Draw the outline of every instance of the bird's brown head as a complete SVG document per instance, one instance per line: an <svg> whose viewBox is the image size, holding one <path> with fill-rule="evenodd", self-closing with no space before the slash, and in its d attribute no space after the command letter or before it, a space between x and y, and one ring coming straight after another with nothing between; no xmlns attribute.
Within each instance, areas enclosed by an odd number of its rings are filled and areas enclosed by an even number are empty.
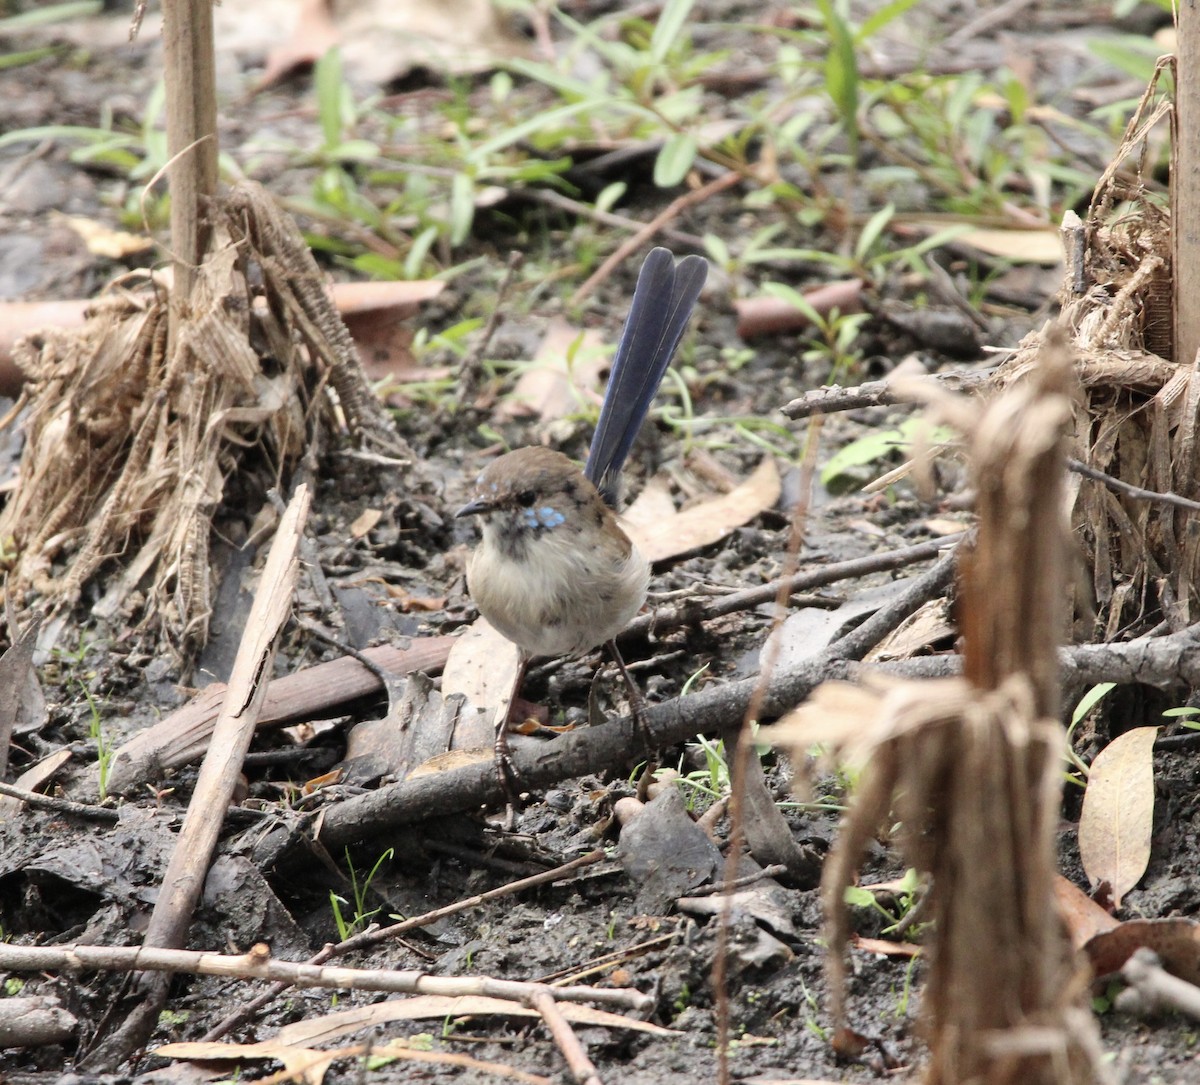
<svg viewBox="0 0 1200 1085"><path fill-rule="evenodd" d="M548 531L562 526L572 511L600 500L596 489L571 460L559 452L543 447L526 447L506 454L493 461L477 478L470 501L456 512L456 516L504 514L533 531Z"/></svg>

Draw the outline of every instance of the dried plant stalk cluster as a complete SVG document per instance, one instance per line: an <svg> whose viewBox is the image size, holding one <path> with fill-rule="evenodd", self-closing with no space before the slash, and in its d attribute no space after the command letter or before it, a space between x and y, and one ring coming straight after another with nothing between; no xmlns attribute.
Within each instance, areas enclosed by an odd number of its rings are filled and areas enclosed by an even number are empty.
<svg viewBox="0 0 1200 1085"><path fill-rule="evenodd" d="M25 436L18 486L0 515L0 535L11 555L8 590L21 603L36 595L48 606L73 605L101 571L113 572L96 610L139 619L185 660L206 639L212 590L208 551L213 519L236 475L241 499L264 500L267 487L280 485L303 453L346 425L355 438L399 454L399 442L366 383L352 343L324 290L320 274L297 229L258 185L236 188L217 214L216 243L199 272L187 315L169 338L167 297L116 293L95 305L81 331L50 331L19 343L15 358L27 376L26 389L8 420L19 419Z"/></svg>
<svg viewBox="0 0 1200 1085"><path fill-rule="evenodd" d="M1139 488L1200 499L1200 461L1196 429L1200 405L1200 384L1193 358L1173 359L1171 299L1171 228L1168 209L1141 184L1142 166L1150 141L1163 136L1170 102L1155 102L1153 83L1131 122L1120 150L1097 186L1086 220L1066 229L1069 263L1062 316L1070 331L1083 391L1070 453L1089 466ZM1200 619L1200 534L1194 527L1195 513L1160 503L1128 500L1097 482L1071 476L1072 525L1084 547L1092 579L1090 596L1076 599L1076 640L1108 639L1163 616L1176 630ZM1035 359L1043 336L1035 332L997 374L1001 385L1021 380Z"/></svg>
<svg viewBox="0 0 1200 1085"><path fill-rule="evenodd" d="M970 462L979 515L978 544L963 565L960 610L965 660L965 678L861 687L830 683L774 729L775 737L799 751L823 741L864 767L852 807L823 876L832 989L840 996L845 980L843 956L850 931L842 897L867 846L881 825L898 818L900 844L908 861L931 878L932 962L922 1007L931 1053L923 1079L930 1085L1068 1085L1105 1080L1096 1029L1088 1008L1085 976L1073 959L1053 902L1054 838L1059 818L1063 730L1057 719L1059 677L1056 652L1065 625L1064 584L1068 542L1062 476L1066 432L1072 416L1072 360L1062 330L1054 329L1026 377L985 406L946 392L935 395L934 412L970 434Z"/></svg>

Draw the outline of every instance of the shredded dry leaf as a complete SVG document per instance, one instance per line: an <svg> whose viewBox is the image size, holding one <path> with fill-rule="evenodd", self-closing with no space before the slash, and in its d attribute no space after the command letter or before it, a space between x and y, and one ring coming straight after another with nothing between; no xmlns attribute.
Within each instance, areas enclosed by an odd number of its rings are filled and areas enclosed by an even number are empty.
<svg viewBox="0 0 1200 1085"><path fill-rule="evenodd" d="M223 501L264 503L268 488L281 486L300 457L345 427L360 442L402 457L404 450L367 385L351 341L323 287L319 271L297 228L259 185L235 188L217 212L216 240L200 271L188 314L168 342L168 297L117 293L94 304L82 329L44 332L20 341L14 357L28 378L20 401L6 422L19 419L25 438L17 488L0 515L0 537L14 553L8 588L22 603L38 596L48 607L73 606L102 569L112 574L96 612L109 616L125 612L186 662L206 640L213 589L208 550L214 515Z"/></svg>

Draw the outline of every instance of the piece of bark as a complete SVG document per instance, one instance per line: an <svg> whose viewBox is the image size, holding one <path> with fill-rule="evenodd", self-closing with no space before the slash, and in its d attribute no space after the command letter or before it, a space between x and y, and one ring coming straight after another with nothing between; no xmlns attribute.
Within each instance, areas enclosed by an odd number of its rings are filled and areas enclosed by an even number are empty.
<svg viewBox="0 0 1200 1085"><path fill-rule="evenodd" d="M113 755L107 788L114 794L128 794L170 769L176 768L201 756L206 748L226 690L224 684L213 684L167 718L122 745ZM258 723L259 728L278 728L299 720L319 718L325 712L382 690L379 679L355 659L344 657L271 681ZM419 671L438 674L455 639L449 635L420 639L408 648L385 646L365 650L363 654L383 669L400 673Z"/></svg>

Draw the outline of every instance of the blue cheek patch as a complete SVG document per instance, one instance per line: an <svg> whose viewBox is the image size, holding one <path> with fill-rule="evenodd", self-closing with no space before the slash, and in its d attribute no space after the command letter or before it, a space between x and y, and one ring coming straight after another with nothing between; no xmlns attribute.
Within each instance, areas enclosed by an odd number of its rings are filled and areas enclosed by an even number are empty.
<svg viewBox="0 0 1200 1085"><path fill-rule="evenodd" d="M532 530L557 528L565 522L565 517L562 513L550 506L544 506L536 509L530 508L521 511L521 520L524 527Z"/></svg>

